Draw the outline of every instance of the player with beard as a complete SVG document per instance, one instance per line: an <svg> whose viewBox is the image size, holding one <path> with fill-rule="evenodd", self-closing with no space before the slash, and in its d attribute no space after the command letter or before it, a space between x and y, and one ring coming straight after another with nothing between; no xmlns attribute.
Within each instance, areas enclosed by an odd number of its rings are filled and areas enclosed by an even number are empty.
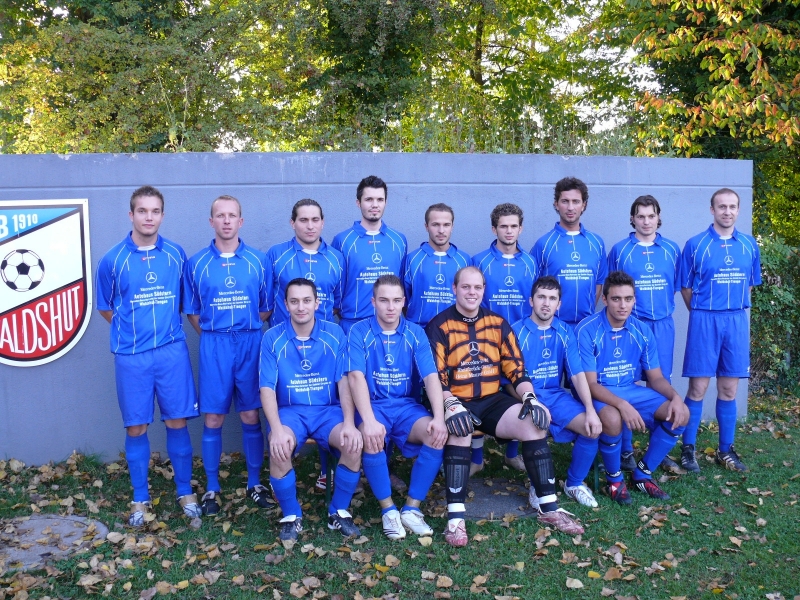
<svg viewBox="0 0 800 600"><path fill-rule="evenodd" d="M549 447L545 438L550 422L549 412L536 398L530 379L525 373L524 363L517 339L509 323L497 314L481 306L485 285L484 275L475 267L466 267L458 272L454 280L455 305L445 310L430 321L426 329L433 351L445 400L445 422L449 434L444 454L448 519L445 535L446 542L454 546L464 546L468 542L464 517L470 462L470 445L475 420L479 421L481 430L503 443L514 438L520 441L524 463L538 500L538 521L572 535L583 533L583 528L557 504L554 467ZM522 400L510 396L501 389L503 379L508 380Z"/></svg>

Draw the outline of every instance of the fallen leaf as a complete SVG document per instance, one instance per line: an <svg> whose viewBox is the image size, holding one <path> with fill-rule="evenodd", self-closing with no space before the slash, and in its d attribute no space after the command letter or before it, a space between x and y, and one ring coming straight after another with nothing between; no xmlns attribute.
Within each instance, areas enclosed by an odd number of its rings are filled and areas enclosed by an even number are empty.
<svg viewBox="0 0 800 600"><path fill-rule="evenodd" d="M595 571L589 571L587 575L588 575L589 578L593 579L597 579L602 577L603 576L599 573Z"/></svg>
<svg viewBox="0 0 800 600"><path fill-rule="evenodd" d="M581 589L585 586L580 580L568 577L566 580L566 587L570 589Z"/></svg>
<svg viewBox="0 0 800 600"><path fill-rule="evenodd" d="M399 559L393 555L390 554L386 556L385 561L386 566L391 567L395 567L399 565L400 563Z"/></svg>
<svg viewBox="0 0 800 600"><path fill-rule="evenodd" d="M157 593L157 589L154 587L140 591L139 600L152 600Z"/></svg>
<svg viewBox="0 0 800 600"><path fill-rule="evenodd" d="M424 536L418 538L418 542L423 546L426 547L431 545L433 540L430 536Z"/></svg>
<svg viewBox="0 0 800 600"><path fill-rule="evenodd" d="M213 585L221 576L223 572L216 571L212 571L208 570L201 575L207 580L210 585Z"/></svg>
<svg viewBox="0 0 800 600"><path fill-rule="evenodd" d="M433 572L427 571L423 571L421 574L421 578L425 580L434 580L436 576L437 575Z"/></svg>
<svg viewBox="0 0 800 600"><path fill-rule="evenodd" d="M115 544L121 542L126 537L122 533L116 532L109 532L106 537L107 540Z"/></svg>
<svg viewBox="0 0 800 600"><path fill-rule="evenodd" d="M179 589L185 589L189 587L189 583L191 583L187 580L183 580L179 582L178 582L175 587Z"/></svg>
<svg viewBox="0 0 800 600"><path fill-rule="evenodd" d="M296 582L292 582L290 586L289 592L293 597L300 598L304 596L308 593L308 589L300 585Z"/></svg>
<svg viewBox="0 0 800 600"><path fill-rule="evenodd" d="M81 576L77 584L84 587L96 585L98 583L103 579L95 575L90 574L86 574Z"/></svg>
<svg viewBox="0 0 800 600"><path fill-rule="evenodd" d="M603 577L604 581L610 581L618 579L621 579L622 575L621 571L615 567L610 567L606 572Z"/></svg>
<svg viewBox="0 0 800 600"><path fill-rule="evenodd" d="M602 597L608 597L613 595L616 594L616 590L610 589L612 588L603 587L600 593Z"/></svg>
<svg viewBox="0 0 800 600"><path fill-rule="evenodd" d="M442 588L448 588L453 585L453 581L450 577L443 575L439 575L436 580L435 587Z"/></svg>
<svg viewBox="0 0 800 600"><path fill-rule="evenodd" d="M174 588L169 582L163 581L158 581L155 586L157 591L160 595L166 595L172 593Z"/></svg>
<svg viewBox="0 0 800 600"><path fill-rule="evenodd" d="M245 579L244 575L239 575L232 578L232 582L236 585L243 585L245 580Z"/></svg>
<svg viewBox="0 0 800 600"><path fill-rule="evenodd" d="M742 547L742 540L735 536L729 536L729 540L735 545L738 547Z"/></svg>

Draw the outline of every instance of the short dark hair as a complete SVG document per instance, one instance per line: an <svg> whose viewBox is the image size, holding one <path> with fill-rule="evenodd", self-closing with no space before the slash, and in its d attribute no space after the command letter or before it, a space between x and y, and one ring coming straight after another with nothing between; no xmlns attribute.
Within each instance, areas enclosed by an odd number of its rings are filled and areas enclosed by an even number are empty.
<svg viewBox="0 0 800 600"><path fill-rule="evenodd" d="M306 198L300 200L295 203L292 209L291 221L295 221L297 219L297 215L299 208L306 206L314 206L318 208L320 212L320 218L324 220L324 216L322 208L320 204L316 201L312 199Z"/></svg>
<svg viewBox="0 0 800 600"><path fill-rule="evenodd" d="M486 284L485 274L477 267L473 266L466 266L459 269L455 274L453 282L453 286L458 286L460 280L463 273L467 272L472 271L476 272L481 275L484 285Z"/></svg>
<svg viewBox="0 0 800 600"><path fill-rule="evenodd" d="M555 186L554 193L554 202L557 203L563 191L579 190L581 194L583 203L586 204L589 198L589 194L588 189L585 183L579 179L574 177L565 177L558 181Z"/></svg>
<svg viewBox="0 0 800 600"><path fill-rule="evenodd" d="M635 290L635 283L633 278L627 273L621 270L617 270L609 273L603 284L603 296L607 296L608 291L611 287L624 286L630 286Z"/></svg>
<svg viewBox="0 0 800 600"><path fill-rule="evenodd" d="M379 287L384 285L393 286L399 286L404 294L405 291L403 283L397 275L393 274L385 274L378 277L373 286L373 297L375 297L377 293Z"/></svg>
<svg viewBox="0 0 800 600"><path fill-rule="evenodd" d="M660 216L661 211L659 202L651 195L643 195L636 198L632 204L630 209L631 225L633 228L633 218L635 217L639 207L652 207L659 218L658 221L657 228L661 228L662 222Z"/></svg>
<svg viewBox="0 0 800 600"><path fill-rule="evenodd" d="M130 201L130 211L134 213L136 200L141 197L146 197L150 196L160 198L162 213L164 210L164 198L162 193L155 187L148 185L144 185L135 190L131 196Z"/></svg>
<svg viewBox="0 0 800 600"><path fill-rule="evenodd" d="M236 203L238 207L239 211L239 217L242 218L242 210L240 201L236 198L232 196L228 195L222 195L213 200L210 209L210 214L213 219L214 213L214 208L215 204L219 201L232 201Z"/></svg>
<svg viewBox="0 0 800 600"><path fill-rule="evenodd" d="M538 289L556 290L558 292L560 300L561 294L561 286L557 277L549 275L539 277L533 284L531 291L531 297L533 297Z"/></svg>
<svg viewBox="0 0 800 600"><path fill-rule="evenodd" d="M356 196L358 201L360 201L363 193L363 190L368 187L377 189L378 188L383 188L386 197L388 200L388 191L387 184L380 178L371 174L370 176L363 178L358 185Z"/></svg>
<svg viewBox="0 0 800 600"><path fill-rule="evenodd" d="M448 205L443 203L437 203L428 207L425 213L425 224L427 225L429 221L429 217L430 213L435 211L442 212L449 212L453 221L454 219L454 212L452 208Z"/></svg>
<svg viewBox="0 0 800 600"><path fill-rule="evenodd" d="M492 227L497 227L500 218L504 216L518 216L519 220L519 225L521 226L523 222L523 210L518 205L511 203L502 203L495 207L490 214L491 224Z"/></svg>
<svg viewBox="0 0 800 600"><path fill-rule="evenodd" d="M289 288L294 286L303 287L303 286L311 288L313 292L313 296L316 301L317 297L317 289L315 284L311 281L301 277L291 279L286 286L284 294L284 299L288 301L288 294Z"/></svg>
<svg viewBox="0 0 800 600"><path fill-rule="evenodd" d="M713 193L711 197L711 207L714 208L714 202L717 196L723 194L732 194L736 196L737 200L737 206L740 205L741 200L737 192L729 188L721 188Z"/></svg>

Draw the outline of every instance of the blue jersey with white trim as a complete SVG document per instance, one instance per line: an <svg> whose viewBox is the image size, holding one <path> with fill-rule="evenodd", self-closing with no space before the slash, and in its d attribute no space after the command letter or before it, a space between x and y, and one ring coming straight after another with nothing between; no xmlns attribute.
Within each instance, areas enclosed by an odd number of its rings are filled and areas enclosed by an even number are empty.
<svg viewBox="0 0 800 600"><path fill-rule="evenodd" d="M290 321L284 322L268 330L262 338L259 367L259 386L275 390L278 406L294 406L299 405L316 406L339 405L337 382L344 376L346 361L346 339L340 327L332 322L316 319L310 336L305 341L298 338Z"/></svg>
<svg viewBox="0 0 800 600"><path fill-rule="evenodd" d="M452 287L455 274L459 269L470 265L470 257L451 243L446 252L435 252L429 242L423 242L420 247L407 255L403 264L403 277L407 306L406 318L424 328L433 317L456 302Z"/></svg>
<svg viewBox="0 0 800 600"><path fill-rule="evenodd" d="M540 276L550 275L558 278L561 285L561 305L556 315L565 322L575 324L593 313L596 303L596 285L602 285L607 275L607 259L603 240L597 235L587 230L581 224L579 232L572 236L557 222L552 231L539 238L530 252L538 266Z"/></svg>
<svg viewBox="0 0 800 600"><path fill-rule="evenodd" d="M99 262L96 275L97 299L96 309L103 311L112 311L111 331L111 352L118 354L136 354L185 339L180 312L182 305L182 280L187 261L185 251L179 246L158 234L154 249L139 250L129 233L125 239L110 249Z"/></svg>
<svg viewBox="0 0 800 600"><path fill-rule="evenodd" d="M608 271L621 270L632 276L635 283L635 294L636 302L633 309L633 315L641 319L660 320L671 315L675 308L675 293L680 289L680 248L676 243L657 234L652 244L646 246L636 238L635 233L631 232L628 238L614 245L608 255Z"/></svg>
<svg viewBox="0 0 800 600"><path fill-rule="evenodd" d="M285 303L285 288L292 279L301 278L314 282L320 304L315 314L316 318L332 322L334 318L333 309L341 303L341 289L344 266L344 260L340 252L320 239L320 247L313 253L307 252L297 241L295 237L286 242L272 246L267 253L267 263L271 268L268 292L268 310L274 311L269 322L274 326L290 319Z"/></svg>
<svg viewBox="0 0 800 600"><path fill-rule="evenodd" d="M760 251L754 238L735 229L730 239L722 239L711 224L707 230L689 239L684 247L681 257L681 287L692 289L691 309L714 310L734 310L751 307L750 286L761 285Z"/></svg>
<svg viewBox="0 0 800 600"><path fill-rule="evenodd" d="M528 318L517 321L512 327L517 337L524 360L526 372L535 389L559 389L565 367L569 378L583 371L577 341L571 328L555 316L547 328L542 329L532 319Z"/></svg>
<svg viewBox="0 0 800 600"><path fill-rule="evenodd" d="M240 239L238 247L231 257L223 257L214 242L190 258L184 279L184 292L187 302L185 313L199 315L199 325L202 330L219 332L260 330L262 323L259 313L267 311L267 277L265 267L265 254L247 245Z"/></svg>
<svg viewBox="0 0 800 600"><path fill-rule="evenodd" d="M382 223L379 231L371 235L357 220L351 228L336 235L330 245L342 253L345 263L345 267L342 280L341 317L347 319L363 319L374 314L372 303L372 287L377 278L385 274L401 275L402 263L407 251L407 242L405 236Z"/></svg>
<svg viewBox="0 0 800 600"><path fill-rule="evenodd" d="M660 367L655 340L650 327L633 316L629 316L623 327L616 330L611 328L605 308L580 322L576 329L579 350L584 372L596 372L598 383L608 386L623 386L636 384L639 372Z"/></svg>
<svg viewBox="0 0 800 600"><path fill-rule="evenodd" d="M420 377L424 378L429 375L437 373L429 341L423 329L417 325L401 317L396 331L392 333L383 332L375 316L354 324L348 335L349 362L346 370L364 372L372 402L390 398L409 398L412 394L412 365L416 365Z"/></svg>
<svg viewBox="0 0 800 600"><path fill-rule="evenodd" d="M497 247L497 240L494 240L488 249L472 257L472 265L481 270L486 280L486 286L481 306L498 314L511 323L530 316L531 310L529 300L533 282L538 278L538 270L535 260L517 246L517 251L512 258L506 257Z"/></svg>

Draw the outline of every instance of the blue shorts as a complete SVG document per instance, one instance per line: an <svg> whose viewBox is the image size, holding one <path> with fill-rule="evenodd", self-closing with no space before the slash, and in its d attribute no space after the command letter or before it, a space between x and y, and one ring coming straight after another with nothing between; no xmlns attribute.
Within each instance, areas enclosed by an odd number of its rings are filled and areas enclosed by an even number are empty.
<svg viewBox="0 0 800 600"><path fill-rule="evenodd" d="M337 425L343 422L343 415L340 405L330 405L318 406L312 405L295 405L291 406L282 406L278 408L279 416L282 424L290 428L296 437L296 452L300 449L309 438L313 439L321 449L339 455L338 451L330 447L329 438L332 431Z"/></svg>
<svg viewBox="0 0 800 600"><path fill-rule="evenodd" d="M750 341L748 316L744 309L727 311L710 311L694 309L690 313L687 341L682 373L684 377L725 377L748 378L750 374L749 345Z"/></svg>
<svg viewBox="0 0 800 600"><path fill-rule="evenodd" d="M658 357L663 376L671 383L674 359L674 353L675 331L673 318L671 315L662 319L657 320L639 319L649 326L653 332L654 338L656 344ZM641 379L646 381L646 374L642 373Z"/></svg>
<svg viewBox="0 0 800 600"><path fill-rule="evenodd" d="M431 414L420 402L410 398L394 398L390 399L382 399L376 402L372 402L372 409L376 420L386 428L386 442L391 441L397 446L405 457L409 458L416 457L420 452L422 445L408 442L408 438L415 423L422 418L430 418ZM364 421L357 412L354 423L358 426Z"/></svg>
<svg viewBox="0 0 800 600"><path fill-rule="evenodd" d="M200 337L199 370L199 391L200 409L202 413L228 414L233 400L237 412L261 409L259 385L259 362L261 334L260 330L220 333L203 331Z"/></svg>
<svg viewBox="0 0 800 600"><path fill-rule="evenodd" d="M551 422L549 430L555 442L560 443L568 443L573 441L577 438L578 434L566 428L577 415L585 413L585 408L583 403L575 398L566 390L562 388L546 388L544 389L536 389L536 394L541 403L547 407L551 416ZM597 413L608 405L593 400L593 405Z"/></svg>
<svg viewBox="0 0 800 600"><path fill-rule="evenodd" d="M668 401L664 396L652 389L639 385L633 384L626 386L607 386L607 389L615 395L630 403L639 413L647 428L652 431L655 426L655 413L662 405Z"/></svg>
<svg viewBox="0 0 800 600"><path fill-rule="evenodd" d="M149 424L154 421L154 395L157 399L162 421L176 419L197 417L199 413L197 395L187 347L185 340L169 344L144 352L130 355L124 354L115 354L115 369L117 396L125 427Z"/></svg>

